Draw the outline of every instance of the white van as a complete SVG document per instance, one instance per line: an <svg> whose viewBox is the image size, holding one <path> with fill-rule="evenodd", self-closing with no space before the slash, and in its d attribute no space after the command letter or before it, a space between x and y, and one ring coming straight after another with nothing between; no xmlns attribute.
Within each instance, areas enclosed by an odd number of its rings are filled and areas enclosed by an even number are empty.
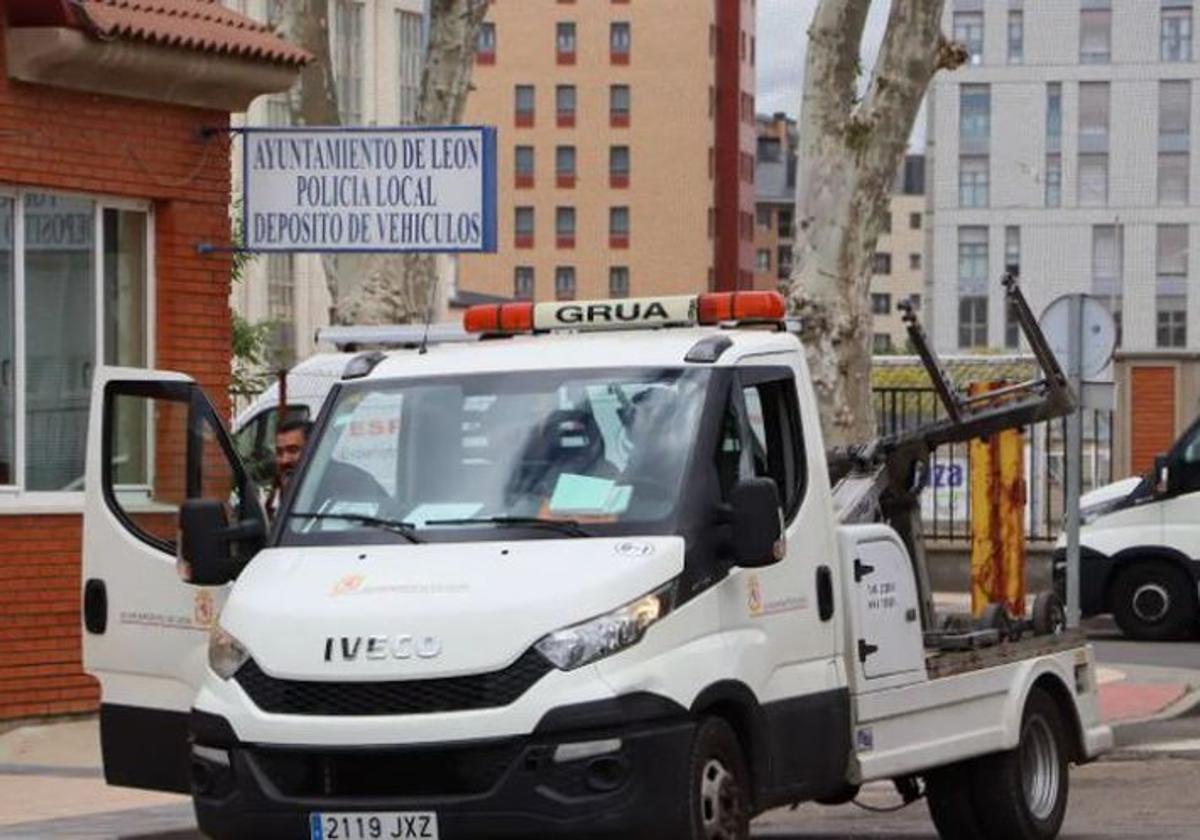
<svg viewBox="0 0 1200 840"><path fill-rule="evenodd" d="M1085 616L1112 613L1120 629L1130 638L1150 640L1178 639L1195 634L1200 620L1200 418L1157 460L1154 470L1144 477L1131 477L1095 490L1081 497L1080 564L1081 609ZM1061 588L1065 577L1065 536L1060 538L1055 560L1055 574Z"/></svg>
<svg viewBox="0 0 1200 840"><path fill-rule="evenodd" d="M497 340L432 346L427 353L357 357L322 408L306 460L269 531L245 469L197 385L182 374L115 368L97 372L90 428L83 555L85 668L102 684L101 733L106 779L113 784L191 792L201 830L213 837L379 838L584 837L747 838L752 815L789 802L847 802L866 781L893 779L907 801L924 796L943 837L1053 838L1066 814L1069 764L1087 762L1112 746L1112 732L1099 721L1093 652L1080 635L1049 624L1023 637L965 633L968 650L944 647L906 543L888 523L843 524L836 515L816 399L799 340L782 329L784 299L771 292L677 298L490 306L468 311L467 327Z"/></svg>

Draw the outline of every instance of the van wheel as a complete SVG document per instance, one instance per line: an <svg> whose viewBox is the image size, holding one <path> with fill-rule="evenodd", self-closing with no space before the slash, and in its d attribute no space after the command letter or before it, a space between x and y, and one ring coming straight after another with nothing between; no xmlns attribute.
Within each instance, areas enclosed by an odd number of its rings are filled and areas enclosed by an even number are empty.
<svg viewBox="0 0 1200 840"><path fill-rule="evenodd" d="M690 840L748 840L750 816L750 780L739 741L730 726L720 718L710 717L702 720L693 738L689 767L689 790Z"/></svg>
<svg viewBox="0 0 1200 840"><path fill-rule="evenodd" d="M944 840L975 840L984 837L972 796L972 762L966 761L939 768L925 775L925 793L928 809L940 837Z"/></svg>
<svg viewBox="0 0 1200 840"><path fill-rule="evenodd" d="M1189 576L1182 570L1166 562L1143 561L1122 570L1114 583L1112 591L1112 608L1115 620L1125 635L1138 640L1161 641L1181 638L1188 634L1195 619L1195 596Z"/></svg>
<svg viewBox="0 0 1200 840"><path fill-rule="evenodd" d="M987 818L981 824L985 836L994 840L1052 840L1060 831L1066 812L1069 785L1067 751L1064 735L1064 720L1053 698L1043 690L1035 687L1029 694L1022 718L1020 740L1016 749L979 758L972 774L975 808Z"/></svg>

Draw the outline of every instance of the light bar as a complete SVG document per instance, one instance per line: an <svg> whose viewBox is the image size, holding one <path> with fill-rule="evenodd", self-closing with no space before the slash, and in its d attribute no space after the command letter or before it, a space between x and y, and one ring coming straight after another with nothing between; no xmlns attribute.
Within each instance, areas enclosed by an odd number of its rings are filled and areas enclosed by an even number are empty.
<svg viewBox="0 0 1200 840"><path fill-rule="evenodd" d="M463 316L466 332L499 335L556 330L588 331L719 324L726 322L749 323L780 323L786 315L786 302L780 293L768 291L749 291L694 295L544 303L520 302L471 306Z"/></svg>

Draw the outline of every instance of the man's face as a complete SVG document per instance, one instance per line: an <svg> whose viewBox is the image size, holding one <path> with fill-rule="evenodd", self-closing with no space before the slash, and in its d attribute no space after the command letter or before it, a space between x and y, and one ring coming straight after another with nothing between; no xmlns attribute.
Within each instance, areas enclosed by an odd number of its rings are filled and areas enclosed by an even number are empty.
<svg viewBox="0 0 1200 840"><path fill-rule="evenodd" d="M305 434L301 429L277 433L275 441L275 448L277 475L281 484L286 484L299 463L304 451L306 440Z"/></svg>

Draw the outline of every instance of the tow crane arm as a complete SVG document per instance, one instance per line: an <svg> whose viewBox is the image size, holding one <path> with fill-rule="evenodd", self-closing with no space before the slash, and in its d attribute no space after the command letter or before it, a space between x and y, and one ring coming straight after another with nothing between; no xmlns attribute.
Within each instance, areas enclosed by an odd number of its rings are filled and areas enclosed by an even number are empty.
<svg viewBox="0 0 1200 840"><path fill-rule="evenodd" d="M886 521L901 535L912 557L920 597L923 629L927 632L937 629L921 526L919 496L927 482L929 457L941 445L965 441L1067 415L1075 409L1075 400L1066 377L1040 329L1014 276L1007 274L1002 279L1005 296L1037 364L1039 372L1030 379L969 398L950 378L909 303L901 304L909 338L927 372L946 416L918 427L881 436L867 443L834 449L827 454L836 512L843 523Z"/></svg>

